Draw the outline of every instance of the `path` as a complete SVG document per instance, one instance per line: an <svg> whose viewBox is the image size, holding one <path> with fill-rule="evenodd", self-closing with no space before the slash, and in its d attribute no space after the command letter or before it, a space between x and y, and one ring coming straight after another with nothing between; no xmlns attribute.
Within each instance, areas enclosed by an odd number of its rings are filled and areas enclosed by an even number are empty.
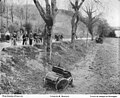
<svg viewBox="0 0 120 98"><path fill-rule="evenodd" d="M97 54L95 60L94 73L96 73L97 77L97 81L94 86L94 88L95 92L93 93L108 94L120 94L120 73L119 68L120 70L119 57L119 39L117 38L108 38L110 39L106 39L105 43L103 44L97 52Z"/></svg>
<svg viewBox="0 0 120 98"><path fill-rule="evenodd" d="M0 52L3 48L7 47L11 47L12 46L11 41L7 42L0 42ZM17 46L22 46L22 41L17 41ZM86 40L86 38L79 38L76 40ZM70 41L72 39L63 39L63 41ZM52 42L56 42L54 38L52 41ZM90 38L87 39L90 40ZM27 43L29 43L28 41ZM58 40L58 42L59 42L59 41ZM34 44L34 43L33 42L33 44Z"/></svg>
<svg viewBox="0 0 120 98"><path fill-rule="evenodd" d="M13 47L13 44L12 46L11 41L7 42L0 42L0 51L4 48L9 47ZM22 44L22 42L17 42L17 46L21 46Z"/></svg>
<svg viewBox="0 0 120 98"><path fill-rule="evenodd" d="M117 39L105 39L105 42L102 44L100 44L95 47L91 50L83 61L78 63L76 69L74 69L72 73L74 78L74 82L75 88L68 89L68 93L70 92L78 94L99 94L97 93L103 94L107 94L107 93L111 94L116 93L120 93L120 90L118 86L119 82L119 61L118 63L119 55L119 40Z"/></svg>

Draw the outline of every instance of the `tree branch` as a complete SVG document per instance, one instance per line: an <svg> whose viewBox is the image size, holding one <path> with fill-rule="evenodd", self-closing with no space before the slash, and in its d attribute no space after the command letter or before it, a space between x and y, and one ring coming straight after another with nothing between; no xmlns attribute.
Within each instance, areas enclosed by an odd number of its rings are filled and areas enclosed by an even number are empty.
<svg viewBox="0 0 120 98"><path fill-rule="evenodd" d="M100 19L98 18L94 18L96 19L92 20L91 25L93 25Z"/></svg>
<svg viewBox="0 0 120 98"><path fill-rule="evenodd" d="M56 0L51 0L51 6L52 16L55 17L58 11L58 8L56 6Z"/></svg>
<svg viewBox="0 0 120 98"><path fill-rule="evenodd" d="M81 16L79 16L79 20L85 24L85 25L89 24L87 23L85 18Z"/></svg>
<svg viewBox="0 0 120 98"><path fill-rule="evenodd" d="M75 1L75 6L78 6L78 0Z"/></svg>
<svg viewBox="0 0 120 98"><path fill-rule="evenodd" d="M75 9L75 5L69 0L70 4L71 4L73 9Z"/></svg>
<svg viewBox="0 0 120 98"><path fill-rule="evenodd" d="M47 19L45 18L46 16L44 11L42 7L38 1L39 0L34 0L34 2L40 14L44 21Z"/></svg>
<svg viewBox="0 0 120 98"><path fill-rule="evenodd" d="M82 0L80 4L78 6L79 10L80 8L84 2L86 0Z"/></svg>
<svg viewBox="0 0 120 98"><path fill-rule="evenodd" d="M94 0L95 3L99 3L100 4L101 3L100 0Z"/></svg>
<svg viewBox="0 0 120 98"><path fill-rule="evenodd" d="M46 14L49 15L51 14L49 1L47 0L45 0L46 4Z"/></svg>

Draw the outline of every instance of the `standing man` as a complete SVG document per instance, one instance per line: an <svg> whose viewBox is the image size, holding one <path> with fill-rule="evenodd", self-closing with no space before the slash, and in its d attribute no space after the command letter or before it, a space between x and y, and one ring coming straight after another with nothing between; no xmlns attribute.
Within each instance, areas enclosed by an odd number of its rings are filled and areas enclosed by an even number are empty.
<svg viewBox="0 0 120 98"><path fill-rule="evenodd" d="M30 33L29 36L29 45L32 45L33 36L31 31Z"/></svg>
<svg viewBox="0 0 120 98"><path fill-rule="evenodd" d="M16 40L17 42L17 34L14 30L13 36L12 34L13 45L16 46L17 45Z"/></svg>
<svg viewBox="0 0 120 98"><path fill-rule="evenodd" d="M62 41L63 38L63 34L60 35L60 40Z"/></svg>
<svg viewBox="0 0 120 98"><path fill-rule="evenodd" d="M37 35L36 31L33 35L34 39L34 42L37 43Z"/></svg>
<svg viewBox="0 0 120 98"><path fill-rule="evenodd" d="M22 39L23 37L23 45L27 45L27 38L28 36L26 31L25 34L24 32Z"/></svg>

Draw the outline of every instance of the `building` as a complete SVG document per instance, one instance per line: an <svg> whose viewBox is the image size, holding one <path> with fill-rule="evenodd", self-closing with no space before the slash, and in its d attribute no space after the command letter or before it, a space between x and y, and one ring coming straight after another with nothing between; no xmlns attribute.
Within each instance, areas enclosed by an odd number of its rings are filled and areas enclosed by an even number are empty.
<svg viewBox="0 0 120 98"><path fill-rule="evenodd" d="M120 37L120 27L114 29L115 31L116 37Z"/></svg>

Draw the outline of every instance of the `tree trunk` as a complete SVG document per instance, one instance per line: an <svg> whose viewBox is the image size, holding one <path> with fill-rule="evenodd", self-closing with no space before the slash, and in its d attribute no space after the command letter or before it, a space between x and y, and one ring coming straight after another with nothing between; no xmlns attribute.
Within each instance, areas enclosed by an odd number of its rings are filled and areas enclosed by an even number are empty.
<svg viewBox="0 0 120 98"><path fill-rule="evenodd" d="M28 21L28 12L27 1L26 2L26 24Z"/></svg>
<svg viewBox="0 0 120 98"><path fill-rule="evenodd" d="M45 60L46 62L45 63L50 61L51 59L52 47L51 38L52 40L51 35L52 31L51 33L52 29L53 28L48 27L50 26L45 25L44 35L43 42L45 54Z"/></svg>
<svg viewBox="0 0 120 98"><path fill-rule="evenodd" d="M39 3L38 0L34 0L34 2L41 16L45 22L46 23L45 28L44 40L43 44L44 42L44 46L46 53L46 58L48 62L51 60L52 46L52 37L51 39L52 35L52 29L54 22L54 21L56 14L57 10L56 5L56 0L51 0L51 5L50 7L49 0L45 0L46 6L46 13L45 13L43 8L42 7Z"/></svg>
<svg viewBox="0 0 120 98"><path fill-rule="evenodd" d="M71 37L71 41L73 49L75 49L75 39L77 28L78 23L79 19L78 12L75 12L75 13L72 18L71 22L72 28Z"/></svg>
<svg viewBox="0 0 120 98"><path fill-rule="evenodd" d="M77 25L75 24L73 24L72 30L71 41L73 49L75 49L75 41L76 33Z"/></svg>
<svg viewBox="0 0 120 98"><path fill-rule="evenodd" d="M95 40L94 39L94 36L92 31L90 31L91 37L91 41Z"/></svg>
<svg viewBox="0 0 120 98"><path fill-rule="evenodd" d="M90 24L88 31L89 30L90 35L91 33L91 41L95 40L94 39L94 36L93 31L91 26Z"/></svg>
<svg viewBox="0 0 120 98"><path fill-rule="evenodd" d="M47 45L46 49L47 53L47 59L48 61L51 60L51 52L52 54L51 47L52 49L51 44L52 46L51 41L51 30L53 29L48 26L46 29L47 29L47 33L46 31L47 37L47 42L46 40L47 44L45 45Z"/></svg>
<svg viewBox="0 0 120 98"><path fill-rule="evenodd" d="M7 23L7 30L8 28L8 6L7 9L7 21L6 19Z"/></svg>
<svg viewBox="0 0 120 98"><path fill-rule="evenodd" d="M1 28L2 28L3 21L2 16L3 18L2 12L1 15ZM1 29L1 30L2 30L3 29Z"/></svg>
<svg viewBox="0 0 120 98"><path fill-rule="evenodd" d="M87 31L87 35L86 44L86 48L88 45L88 35L89 33Z"/></svg>
<svg viewBox="0 0 120 98"><path fill-rule="evenodd" d="M94 38L93 35L91 35L91 39L93 42Z"/></svg>
<svg viewBox="0 0 120 98"><path fill-rule="evenodd" d="M11 7L11 16L12 24L14 20L13 13L13 4Z"/></svg>

